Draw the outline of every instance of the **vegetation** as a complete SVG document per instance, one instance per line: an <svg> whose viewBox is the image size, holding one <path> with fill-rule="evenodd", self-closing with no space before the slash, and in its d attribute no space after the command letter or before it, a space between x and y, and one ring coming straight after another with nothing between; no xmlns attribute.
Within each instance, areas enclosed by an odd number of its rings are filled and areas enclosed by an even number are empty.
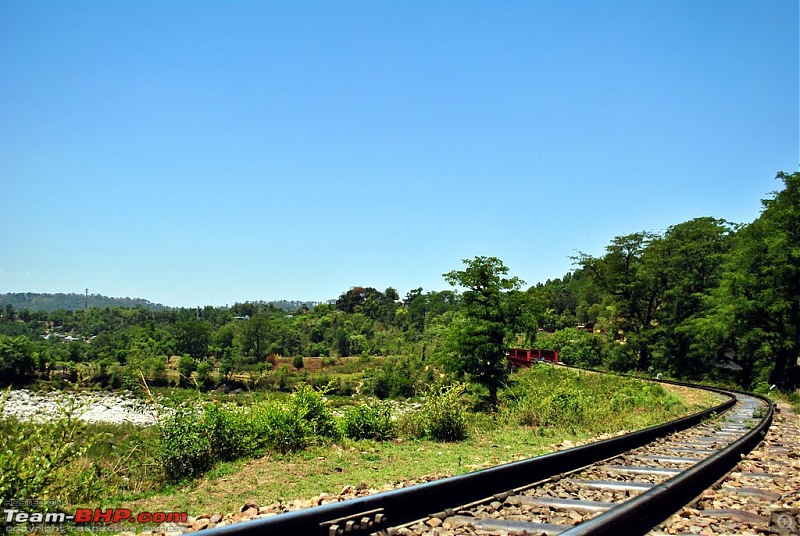
<svg viewBox="0 0 800 536"><path fill-rule="evenodd" d="M55 511L63 504L75 504L94 498L102 488L96 479L97 465L86 455L96 442L102 439L101 435L90 430L88 426L75 419L80 409L74 402L63 409L63 413L51 422L38 424L18 421L12 417L0 421L0 435L3 447L0 451L0 503L7 504L8 500L24 498L57 499L57 501L44 501L38 510ZM7 392L0 401L0 415L7 399ZM0 528L5 529L6 520L0 521Z"/></svg>
<svg viewBox="0 0 800 536"><path fill-rule="evenodd" d="M490 405L496 405L498 388L506 381L507 369L505 360L508 335L513 335L517 311L511 311L509 293L518 289L522 283L517 277L505 278L508 268L497 258L477 257L472 260L464 260L467 269L447 273L443 276L452 285L467 288L461 297L462 317L453 330L451 340L452 350L450 359L446 360L447 368L458 376L466 375L488 389Z"/></svg>
<svg viewBox="0 0 800 536"><path fill-rule="evenodd" d="M427 393L419 408L392 409L384 402L364 401L335 414L332 401L319 391L304 387L281 399L260 399L244 405L208 400L185 400L157 427L87 426L68 419L47 425L12 423L3 428L3 441L16 441L26 463L4 458L1 473L8 498L29 492L42 499L60 499L60 507L120 505L142 511L147 509L188 510L191 514L233 510L246 500L266 502L337 492L346 484L375 487L428 474L455 474L549 451L554 443L584 439L596 433L638 428L665 421L698 408L658 386L632 379L586 373L555 367L541 366L513 374L498 396L498 411L493 417L467 411L469 395L465 384L437 387ZM48 474L48 482L33 477L55 467L63 469ZM61 451L50 466L43 457ZM331 418L336 426L315 425ZM701 405L708 406L713 400L704 398ZM47 484L34 490L35 482Z"/></svg>
<svg viewBox="0 0 800 536"><path fill-rule="evenodd" d="M662 233L638 232L613 238L602 256L577 255L575 269L562 277L526 289L498 257L466 259L464 268L443 274L454 290L425 292L418 287L401 298L394 288L352 287L330 304L298 304L291 312L263 301L197 309L113 306L46 310L7 303L0 309L0 381L13 386L131 389L144 397L148 387L161 389L174 404L157 429L86 427L75 422L72 410L55 423L39 425L6 420L2 423L3 444L15 446L0 453L0 497L56 497L75 504L104 494L127 498L209 475L260 457L282 460L349 446L358 451L410 455L404 448L432 448L439 441L486 447L485 438L528 445L540 438L572 437L651 424L686 411L686 406L657 385L542 366L510 377L505 361L506 349L516 346L558 350L563 360L580 366L727 383L766 392L774 384L795 403L800 370L797 364L800 339L800 173L778 174L784 188L765 201L758 220L743 226L708 217L676 224ZM387 404L365 399L413 399L419 409L395 413ZM521 425L528 440L516 435Z"/></svg>
<svg viewBox="0 0 800 536"><path fill-rule="evenodd" d="M343 435L351 439L365 439L386 440L395 437L395 425L392 419L391 409L385 402L375 404L361 404L347 408L341 421L341 427Z"/></svg>
<svg viewBox="0 0 800 536"><path fill-rule="evenodd" d="M765 201L760 217L746 226L705 216L671 226L664 233L638 232L613 238L603 256L577 255L575 269L563 277L520 290L523 283L497 258L480 256L465 261L465 268L443 274L454 290L425 292L418 287L401 299L396 290L355 286L330 304L281 303L280 307L298 306L290 312L267 302L238 303L231 307L172 309L130 301L135 307L84 307L82 302L67 310L39 307L50 295L3 295L7 302L0 310L0 381L14 386L39 381L105 388L138 388L142 375L151 386L173 385L290 391L317 357L326 368L351 355L366 364L373 358L386 358L346 378L330 378L341 395L361 388L381 398L416 396L436 377L463 378L482 388L489 407L497 404L497 393L506 380L505 353L510 346L556 349L572 364L720 382L734 382L745 388L773 385L789 393L800 383L797 359L800 346L800 232L798 225L800 173L777 175L784 188Z"/></svg>

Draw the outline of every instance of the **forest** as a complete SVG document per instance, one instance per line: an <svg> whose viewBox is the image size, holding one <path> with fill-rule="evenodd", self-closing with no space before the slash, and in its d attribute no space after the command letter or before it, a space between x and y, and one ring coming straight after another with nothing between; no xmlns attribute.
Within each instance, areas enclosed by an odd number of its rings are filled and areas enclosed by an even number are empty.
<svg viewBox="0 0 800 536"><path fill-rule="evenodd" d="M151 385L178 384L212 390L222 384L252 388L286 388L287 373L301 370L308 358L319 358L323 365L350 356L364 362L379 358L363 388L382 398L409 396L436 373L471 380L493 399L506 374L505 349L512 347L555 349L571 365L739 385L745 389L794 391L800 380L800 173L777 173L780 189L765 199L758 219L743 225L709 217L691 219L660 232L640 231L613 238L599 257L581 253L573 259L575 268L561 277L527 287L497 257L466 259L462 268L442 275L452 289L437 291L418 288L400 296L396 290L357 286L342 292L335 303L297 304L293 311L263 302L238 303L229 307L182 308L97 306L50 310L22 308L7 302L0 312L0 379L11 385L71 382L98 388L136 388L144 377ZM168 375L171 364L177 367L178 375ZM342 394L355 387L339 385ZM292 367L280 363L291 357Z"/></svg>

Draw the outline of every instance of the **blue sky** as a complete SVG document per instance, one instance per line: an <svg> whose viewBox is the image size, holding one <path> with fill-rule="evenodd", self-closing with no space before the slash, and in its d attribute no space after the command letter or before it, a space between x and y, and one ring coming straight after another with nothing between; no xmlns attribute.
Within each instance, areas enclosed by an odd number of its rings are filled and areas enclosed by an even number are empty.
<svg viewBox="0 0 800 536"><path fill-rule="evenodd" d="M456 1L69 1L8 0L0 4L0 292L83 292L136 297L175 306L220 305L259 299L327 300L355 285L434 290L448 288L441 275L477 255L497 256L528 285L564 275L577 251L599 255L614 236L645 230L656 231L701 215L748 223L760 213L760 200L779 187L775 172L798 170L798 3L794 1Z"/></svg>

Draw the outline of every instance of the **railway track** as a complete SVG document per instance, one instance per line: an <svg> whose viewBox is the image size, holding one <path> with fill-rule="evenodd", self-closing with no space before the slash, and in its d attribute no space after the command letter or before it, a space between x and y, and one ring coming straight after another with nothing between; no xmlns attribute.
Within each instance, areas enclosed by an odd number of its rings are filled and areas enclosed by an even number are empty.
<svg viewBox="0 0 800 536"><path fill-rule="evenodd" d="M213 535L244 536L254 534L342 536L371 534L412 536L458 534L542 535L645 534L721 478L764 437L772 420L773 408L768 398L718 390L728 399L715 408L659 426L571 449L423 484L210 530Z"/></svg>

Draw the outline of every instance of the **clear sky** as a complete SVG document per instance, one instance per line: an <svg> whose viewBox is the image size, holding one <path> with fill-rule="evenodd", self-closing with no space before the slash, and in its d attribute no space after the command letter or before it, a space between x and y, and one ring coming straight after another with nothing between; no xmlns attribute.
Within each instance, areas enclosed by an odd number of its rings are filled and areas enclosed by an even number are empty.
<svg viewBox="0 0 800 536"><path fill-rule="evenodd" d="M658 231L695 217L712 216L747 223L759 216L760 200L782 185L773 178L778 171L796 172L800 163L798 132L798 4L797 0L541 1L399 1L4 0L0 10L0 292L83 292L143 298L173 306L222 305L249 300L291 299L320 301L334 298L354 285L433 290L448 288L441 275L477 255L496 256L530 285L566 274L577 251L600 255L613 237L643 230Z"/></svg>

